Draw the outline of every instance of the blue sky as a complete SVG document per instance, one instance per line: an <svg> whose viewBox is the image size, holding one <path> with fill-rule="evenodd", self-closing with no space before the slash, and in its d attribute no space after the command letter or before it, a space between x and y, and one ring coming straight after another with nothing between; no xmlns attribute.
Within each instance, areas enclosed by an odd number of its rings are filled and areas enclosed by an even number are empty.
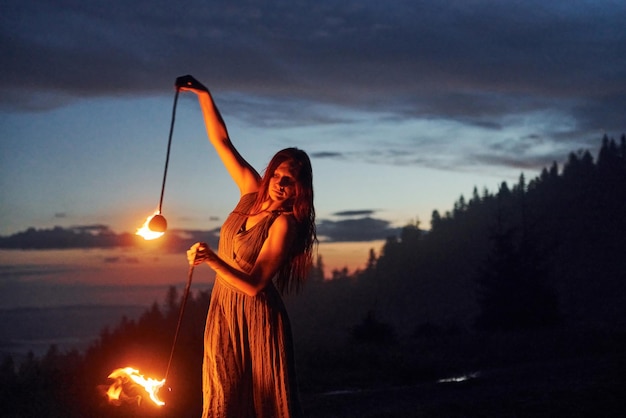
<svg viewBox="0 0 626 418"><path fill-rule="evenodd" d="M32 227L105 225L117 232L131 232L158 206L176 77L191 73L212 90L234 143L258 170L262 170L276 150L293 145L308 150L313 162L318 221L325 240L332 242L380 240L416 218L427 229L433 209L445 213L461 195L470 196L474 187L496 191L501 181L516 182L521 172L531 179L554 161L562 165L570 152L580 149L598 150L603 134L618 138L625 130L626 97L626 11L626 2L615 0L435 1L213 1L5 0L0 17L0 140L0 236L7 236ZM171 229L215 229L237 201L237 192L207 141L196 98L188 93L179 98L163 210ZM374 230L363 229L374 218L380 227ZM345 233L352 226L357 234Z"/></svg>

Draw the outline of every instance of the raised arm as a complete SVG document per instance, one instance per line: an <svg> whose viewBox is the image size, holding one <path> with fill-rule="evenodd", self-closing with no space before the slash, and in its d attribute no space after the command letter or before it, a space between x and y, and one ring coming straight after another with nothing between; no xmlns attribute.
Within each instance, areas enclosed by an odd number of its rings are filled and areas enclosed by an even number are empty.
<svg viewBox="0 0 626 418"><path fill-rule="evenodd" d="M241 195L258 190L260 179L258 172L241 156L230 140L225 123L208 89L194 78L188 74L187 76L179 77L176 81L176 86L182 91L189 91L193 92L197 95L202 112L208 137L227 170L239 188Z"/></svg>

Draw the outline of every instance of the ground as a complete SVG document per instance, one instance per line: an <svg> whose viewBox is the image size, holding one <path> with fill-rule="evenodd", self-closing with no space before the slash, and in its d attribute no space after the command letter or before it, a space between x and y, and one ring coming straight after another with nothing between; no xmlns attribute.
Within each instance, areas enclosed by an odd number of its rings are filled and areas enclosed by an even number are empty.
<svg viewBox="0 0 626 418"><path fill-rule="evenodd" d="M625 370L624 362L613 358L587 358L557 362L526 364L508 368L476 372L473 378L458 382L426 382L414 385L354 390L341 390L319 394L304 395L303 400L306 416L310 418L355 417L363 418L386 417L466 418L477 417L519 418L524 417L596 417L609 418L626 416L626 387L622 382L622 374Z"/></svg>

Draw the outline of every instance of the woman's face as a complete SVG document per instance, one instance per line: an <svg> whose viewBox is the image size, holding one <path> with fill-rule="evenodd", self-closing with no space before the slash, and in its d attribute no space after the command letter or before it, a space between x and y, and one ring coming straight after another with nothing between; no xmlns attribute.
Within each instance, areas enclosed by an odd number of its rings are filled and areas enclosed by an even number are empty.
<svg viewBox="0 0 626 418"><path fill-rule="evenodd" d="M275 201L285 201L295 197L296 184L295 173L290 163L288 162L282 162L276 169L270 179L268 193L271 199Z"/></svg>

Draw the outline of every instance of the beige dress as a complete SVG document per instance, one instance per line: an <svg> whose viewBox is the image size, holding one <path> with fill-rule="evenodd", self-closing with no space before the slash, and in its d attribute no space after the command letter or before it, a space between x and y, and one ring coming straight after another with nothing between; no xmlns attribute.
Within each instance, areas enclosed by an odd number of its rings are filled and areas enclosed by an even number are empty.
<svg viewBox="0 0 626 418"><path fill-rule="evenodd" d="M248 296L218 276L212 292L205 330L205 343L203 369L203 418L214 417L246 418L251 417L297 417L301 415L295 372L292 335L286 310L279 293L272 283L254 297ZM271 213L265 218L247 230L243 227L250 209L256 197L255 193L244 195L225 222L220 232L219 255L224 260L245 271L250 271L267 236L269 228L279 213Z"/></svg>

